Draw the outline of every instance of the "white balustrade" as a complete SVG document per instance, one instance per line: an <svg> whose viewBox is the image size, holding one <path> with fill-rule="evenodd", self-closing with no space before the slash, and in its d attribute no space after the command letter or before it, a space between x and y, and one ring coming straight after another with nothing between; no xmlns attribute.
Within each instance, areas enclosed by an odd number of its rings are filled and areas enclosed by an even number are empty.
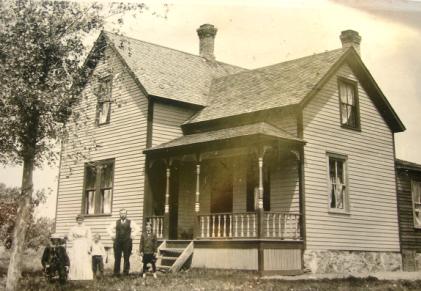
<svg viewBox="0 0 421 291"><path fill-rule="evenodd" d="M287 239L292 240L300 240L300 214L284 212L280 213L264 213L264 218L266 221L265 225L266 229L265 234L267 238Z"/></svg>
<svg viewBox="0 0 421 291"><path fill-rule="evenodd" d="M200 215L199 220L201 233L200 234L200 238L249 238L256 237L257 229L257 219L255 213L217 213L219 214Z"/></svg>

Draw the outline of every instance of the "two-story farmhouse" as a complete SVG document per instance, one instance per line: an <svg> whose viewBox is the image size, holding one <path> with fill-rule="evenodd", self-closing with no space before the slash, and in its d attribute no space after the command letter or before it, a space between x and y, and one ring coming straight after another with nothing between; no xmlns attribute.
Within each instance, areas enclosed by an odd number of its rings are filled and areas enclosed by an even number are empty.
<svg viewBox="0 0 421 291"><path fill-rule="evenodd" d="M164 242L161 246L161 265L180 265L180 257L190 257L192 267L222 268L293 272L308 268L315 272L398 270L401 266L395 173L394 134L406 129L360 58L360 36L353 30L343 31L340 37L342 48L252 70L248 70L216 61L213 53L216 28L206 23L197 30L200 41L200 55L194 55L153 44L105 32L101 34L93 50L102 56L86 62L95 68L83 91L81 100L75 112L82 110L75 137L63 145L57 206L56 231L65 235L78 213L82 213L93 232L101 233L107 245L112 244L104 229L118 217L119 208L127 208L130 218L141 224L151 221L154 230ZM182 254L178 257L169 255L178 251Z"/></svg>

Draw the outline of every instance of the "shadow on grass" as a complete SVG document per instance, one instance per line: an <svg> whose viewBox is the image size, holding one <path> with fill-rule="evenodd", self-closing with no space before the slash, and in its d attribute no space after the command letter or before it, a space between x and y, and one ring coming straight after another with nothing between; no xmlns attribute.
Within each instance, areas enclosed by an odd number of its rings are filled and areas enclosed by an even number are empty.
<svg viewBox="0 0 421 291"><path fill-rule="evenodd" d="M107 273L103 278L91 281L69 281L66 285L62 286L57 282L50 283L46 280L41 272L29 273L24 273L20 285L21 287L19 291L28 290L44 290L48 291L57 290L74 290L78 291L83 290L108 290L119 291L128 290L132 291L137 290L161 290L165 291L188 290L256 290L307 291L338 290L342 291L355 290L361 291L370 290L378 291L397 290L421 290L421 281L387 281L379 280L373 277L363 278L350 277L346 279L299 280L295 281L261 279L256 272L225 270L193 269L174 274L170 273L168 274L158 273L158 279L154 279L151 275L147 276L146 280L142 279L139 274L132 274L128 276L120 277L114 277ZM3 274L1 284L6 280Z"/></svg>

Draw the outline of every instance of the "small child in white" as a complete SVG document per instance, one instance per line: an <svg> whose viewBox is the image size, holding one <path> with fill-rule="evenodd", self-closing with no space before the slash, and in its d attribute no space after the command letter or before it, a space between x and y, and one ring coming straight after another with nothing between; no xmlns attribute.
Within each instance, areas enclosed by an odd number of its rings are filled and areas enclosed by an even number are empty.
<svg viewBox="0 0 421 291"><path fill-rule="evenodd" d="M104 263L103 258L106 254L104 247L100 241L101 238L99 234L95 234L94 236L94 240L91 247L92 264L92 268L94 276L98 277L97 271L98 272L99 270L99 276L103 277L102 276L104 271Z"/></svg>

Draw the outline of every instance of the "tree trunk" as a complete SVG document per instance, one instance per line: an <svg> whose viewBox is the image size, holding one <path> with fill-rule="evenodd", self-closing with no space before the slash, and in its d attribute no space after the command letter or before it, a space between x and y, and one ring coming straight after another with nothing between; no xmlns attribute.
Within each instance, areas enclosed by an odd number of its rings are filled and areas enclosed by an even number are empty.
<svg viewBox="0 0 421 291"><path fill-rule="evenodd" d="M18 285L21 274L21 261L24 250L25 237L28 227L32 204L33 184L34 155L32 155L24 160L23 167L22 187L21 188L22 193L19 202L15 226L13 233L13 239L12 250L8 269L6 287L6 291L13 291L18 290Z"/></svg>

